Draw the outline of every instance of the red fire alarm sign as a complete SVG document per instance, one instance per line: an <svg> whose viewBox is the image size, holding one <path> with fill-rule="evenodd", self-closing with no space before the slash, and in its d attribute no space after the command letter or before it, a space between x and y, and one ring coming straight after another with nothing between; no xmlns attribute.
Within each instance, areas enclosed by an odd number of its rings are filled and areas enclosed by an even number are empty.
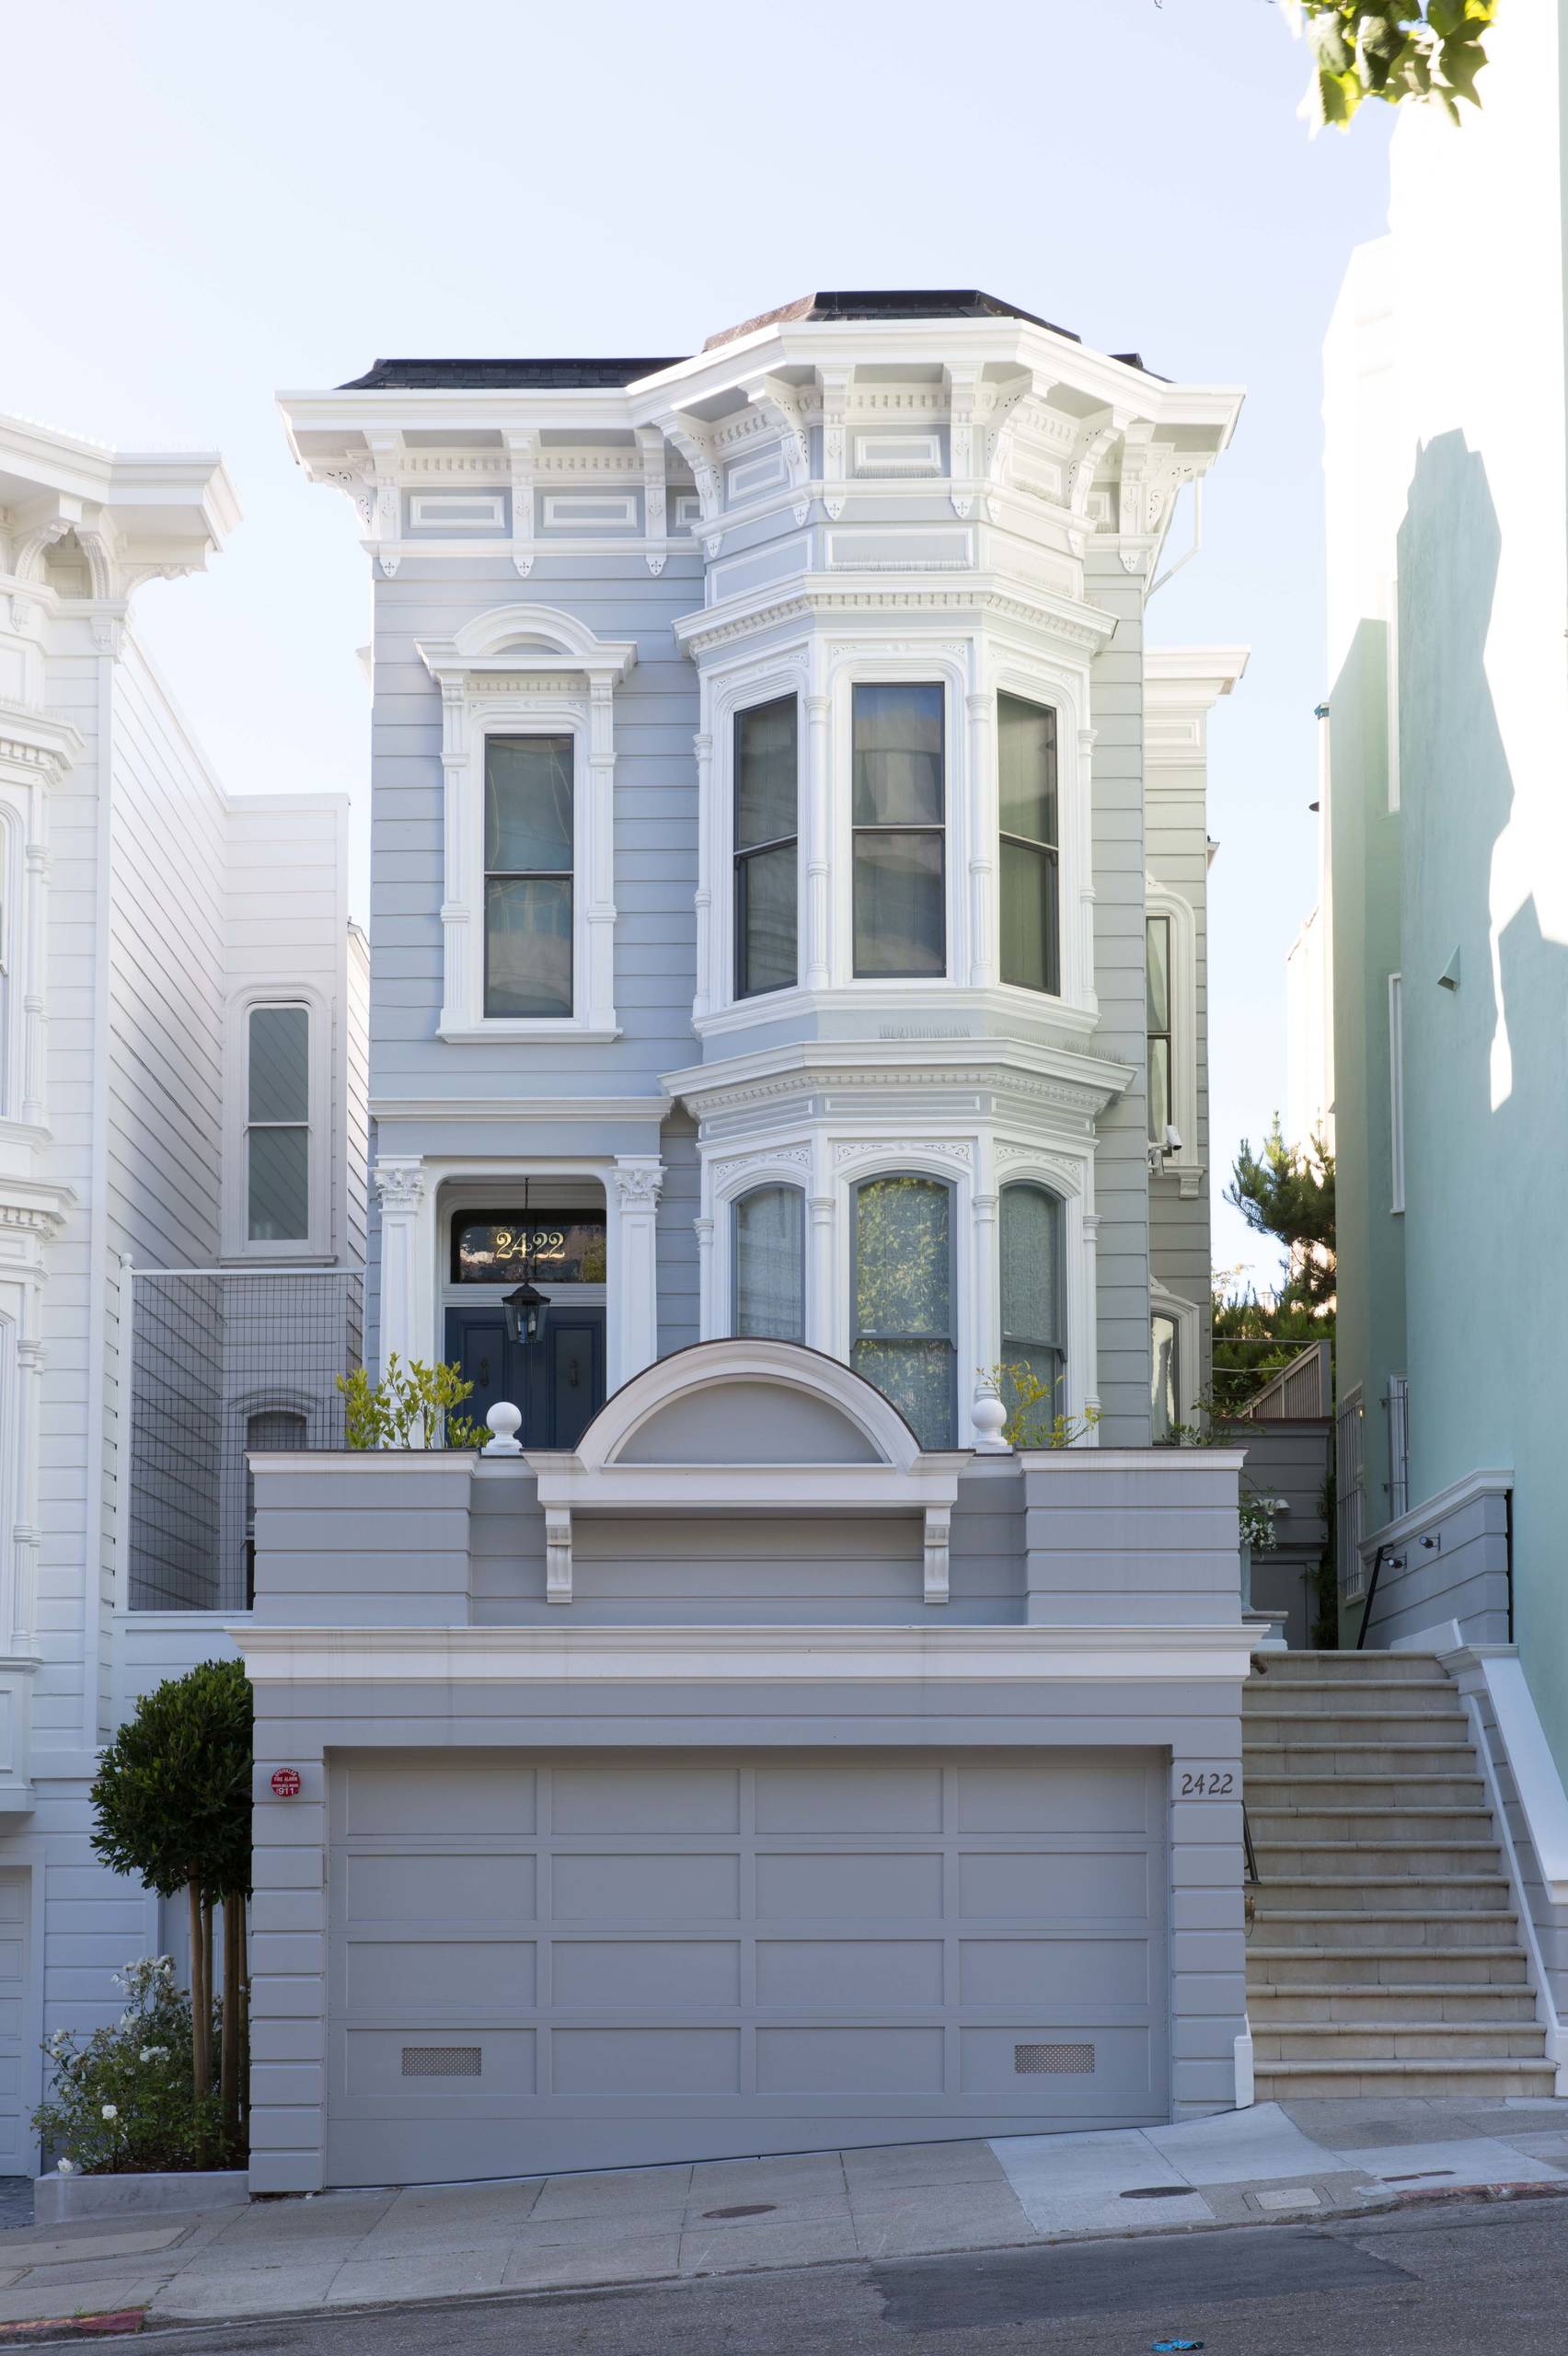
<svg viewBox="0 0 1568 2356"><path fill-rule="evenodd" d="M298 1796L302 1787L302 1780L298 1771L292 1768L280 1768L272 1773L270 1785L274 1796L282 1798L291 1798Z"/></svg>

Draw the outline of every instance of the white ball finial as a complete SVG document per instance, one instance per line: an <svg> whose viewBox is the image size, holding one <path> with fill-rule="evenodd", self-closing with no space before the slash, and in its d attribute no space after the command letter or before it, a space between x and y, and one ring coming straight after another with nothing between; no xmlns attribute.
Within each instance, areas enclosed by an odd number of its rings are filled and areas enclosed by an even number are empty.
<svg viewBox="0 0 1568 2356"><path fill-rule="evenodd" d="M972 1410L972 1419L975 1433L974 1446L977 1452L1010 1452L1009 1444L1006 1438L1007 1411L996 1390L983 1387L977 1390Z"/></svg>
<svg viewBox="0 0 1568 2356"><path fill-rule="evenodd" d="M487 1414L486 1422L493 1436L482 1451L485 1455L495 1454L510 1455L523 1453L516 1437L522 1419L519 1410L514 1404L502 1401L492 1405Z"/></svg>

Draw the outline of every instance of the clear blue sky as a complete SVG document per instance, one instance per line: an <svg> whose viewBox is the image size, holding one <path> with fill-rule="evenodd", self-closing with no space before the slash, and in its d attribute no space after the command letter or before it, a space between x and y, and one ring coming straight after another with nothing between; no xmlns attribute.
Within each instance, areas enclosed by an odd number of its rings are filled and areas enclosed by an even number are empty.
<svg viewBox="0 0 1568 2356"><path fill-rule="evenodd" d="M997 0L986 8L801 0L785 10L607 0L551 8L505 0L0 0L10 203L0 326L0 407L116 443L222 449L247 517L208 577L142 591L140 628L231 790L345 788L366 803L368 698L353 651L369 637L367 570L348 503L296 476L272 404L273 389L338 384L381 354L686 352L716 329L820 285L979 285L1167 374L1249 388L1238 440L1210 485L1204 554L1155 603L1152 638L1251 643L1249 676L1212 728L1211 1017L1216 1179L1284 1096L1283 954L1315 892L1313 705L1322 691L1320 343L1350 247L1383 226L1389 125L1371 106L1350 135L1309 139L1296 114L1307 62L1272 0ZM1216 1220L1216 1262L1275 1267L1224 1209Z"/></svg>

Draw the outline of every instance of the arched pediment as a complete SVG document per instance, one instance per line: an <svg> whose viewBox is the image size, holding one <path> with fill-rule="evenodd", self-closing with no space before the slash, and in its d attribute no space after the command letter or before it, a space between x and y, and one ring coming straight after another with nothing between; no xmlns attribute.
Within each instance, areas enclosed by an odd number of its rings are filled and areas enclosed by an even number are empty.
<svg viewBox="0 0 1568 2356"><path fill-rule="evenodd" d="M603 641L580 618L543 604L513 603L492 608L467 620L450 641L422 642L419 651L433 676L440 678L496 670L581 671L613 681L623 678L637 659L634 642Z"/></svg>

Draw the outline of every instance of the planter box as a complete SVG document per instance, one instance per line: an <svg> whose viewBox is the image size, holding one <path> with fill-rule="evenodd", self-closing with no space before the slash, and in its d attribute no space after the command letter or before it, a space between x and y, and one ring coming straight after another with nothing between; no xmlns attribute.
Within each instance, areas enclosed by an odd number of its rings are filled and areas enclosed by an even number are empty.
<svg viewBox="0 0 1568 2356"><path fill-rule="evenodd" d="M243 2170L101 2175L50 2173L34 2180L34 2218L37 2224L55 2224L89 2218L201 2210L243 2204L248 2200L248 2174Z"/></svg>

